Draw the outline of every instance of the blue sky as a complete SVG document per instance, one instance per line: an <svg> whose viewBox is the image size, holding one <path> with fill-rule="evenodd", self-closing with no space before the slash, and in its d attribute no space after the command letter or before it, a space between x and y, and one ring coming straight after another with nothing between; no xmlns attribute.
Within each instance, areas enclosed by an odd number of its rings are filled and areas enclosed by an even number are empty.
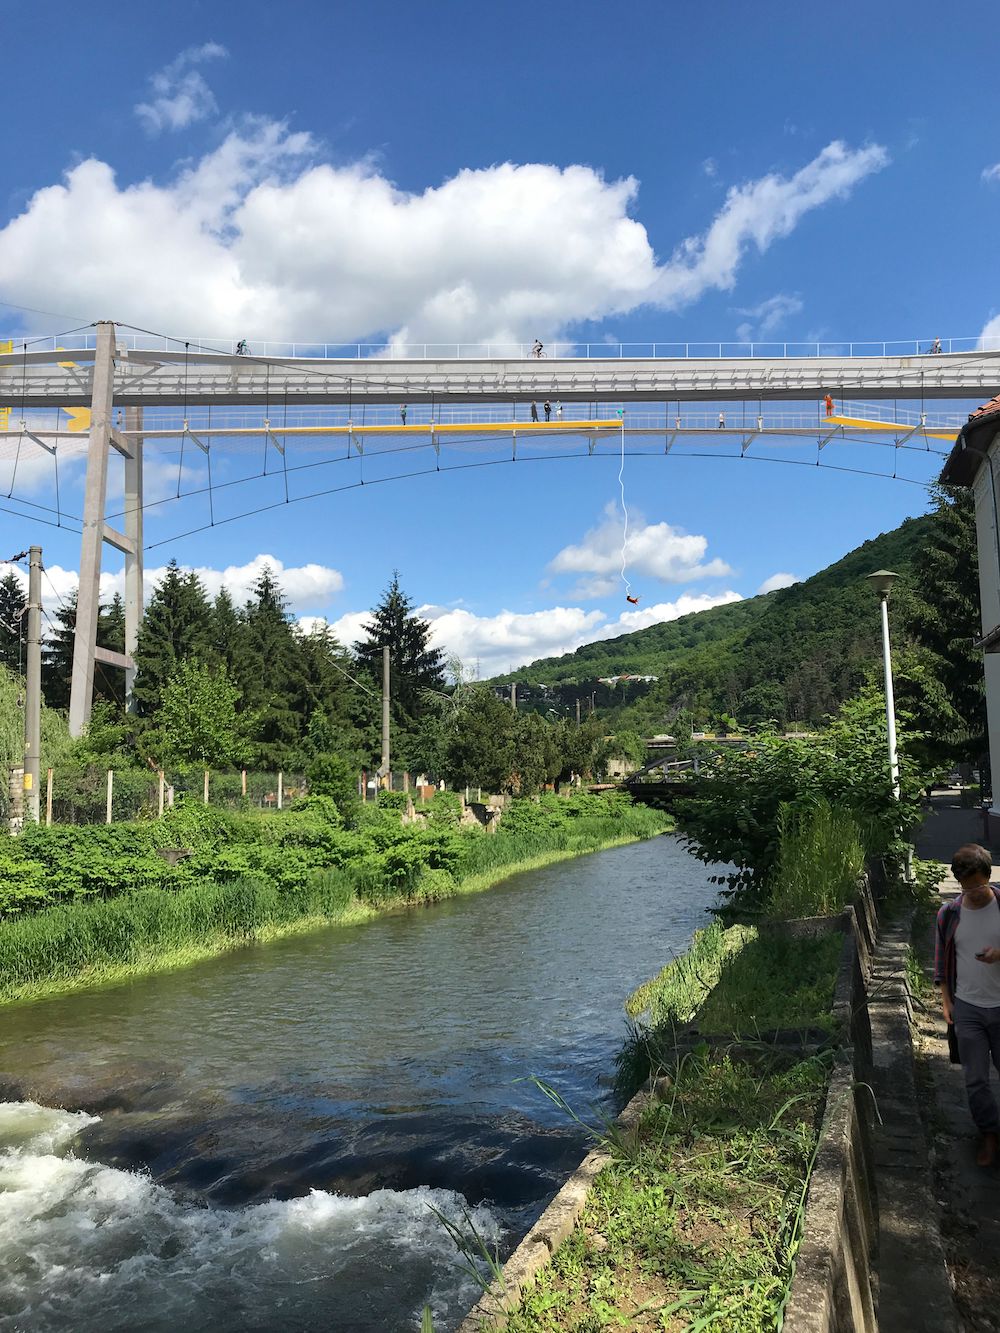
<svg viewBox="0 0 1000 1333"><path fill-rule="evenodd" d="M564 3L487 5L180 3L120 13L112 8L1 6L7 125L0 212L0 336L36 336L105 317L176 335L315 340L524 340L630 341L920 339L978 336L999 311L1000 125L985 88L992 83L988 5L840 4L834 18L817 6ZM440 642L486 672L725 598L751 595L777 575L805 576L926 505L919 487L820 469L677 456L629 460L625 483L633 510L632 580L643 601L633 613L609 571L620 521L614 458L550 461L426 478L312 501L173 541L204 518L202 500L163 506L146 525L152 570L173 556L242 594L264 554L281 563L297 615L329 617L348 639L397 566L407 591L436 620ZM69 588L79 555L72 535L2 512L0 546L41 540L56 584ZM14 494L51 503L49 473L24 469ZM844 452L849 465L893 470L890 450ZM909 455L895 461L909 477L932 477L936 460ZM63 502L71 506L81 476L67 464ZM0 489L10 489L10 464L0 456Z"/></svg>

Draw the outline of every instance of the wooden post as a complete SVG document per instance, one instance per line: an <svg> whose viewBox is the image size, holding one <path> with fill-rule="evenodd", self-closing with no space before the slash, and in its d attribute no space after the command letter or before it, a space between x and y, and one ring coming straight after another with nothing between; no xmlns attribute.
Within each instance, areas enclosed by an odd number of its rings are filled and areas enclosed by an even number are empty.
<svg viewBox="0 0 1000 1333"><path fill-rule="evenodd" d="M241 796L246 799L247 791L247 774L245 768L241 770Z"/></svg>
<svg viewBox="0 0 1000 1333"><path fill-rule="evenodd" d="M367 803L367 771L362 768L361 775L361 798L363 803Z"/></svg>
<svg viewBox="0 0 1000 1333"><path fill-rule="evenodd" d="M162 819L164 811L165 781L165 776L164 772L161 768L158 772L158 818Z"/></svg>
<svg viewBox="0 0 1000 1333"><path fill-rule="evenodd" d="M404 793L408 793L410 788L410 777L409 772L404 770L403 777L403 789Z"/></svg>
<svg viewBox="0 0 1000 1333"><path fill-rule="evenodd" d="M279 811L283 808L283 771L278 771L277 796L277 807Z"/></svg>
<svg viewBox="0 0 1000 1333"><path fill-rule="evenodd" d="M107 773L106 821L109 826L112 822L113 806L113 770L109 769Z"/></svg>
<svg viewBox="0 0 1000 1333"><path fill-rule="evenodd" d="M46 826L50 827L52 823L52 802L53 780L53 770L50 766L47 771L46 806Z"/></svg>
<svg viewBox="0 0 1000 1333"><path fill-rule="evenodd" d="M209 803L209 771L207 768L204 772L203 791L203 803L206 807Z"/></svg>

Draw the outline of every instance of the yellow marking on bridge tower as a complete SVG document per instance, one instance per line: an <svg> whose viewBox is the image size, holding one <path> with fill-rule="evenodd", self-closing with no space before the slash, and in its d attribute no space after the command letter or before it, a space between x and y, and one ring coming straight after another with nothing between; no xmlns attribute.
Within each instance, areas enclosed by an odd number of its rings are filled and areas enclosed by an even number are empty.
<svg viewBox="0 0 1000 1333"><path fill-rule="evenodd" d="M89 408L81 407L69 407L65 409L69 418L68 429L72 432L89 432L91 423L91 412ZM77 363L70 361L58 363L61 369L76 369ZM57 347L57 351L63 349Z"/></svg>

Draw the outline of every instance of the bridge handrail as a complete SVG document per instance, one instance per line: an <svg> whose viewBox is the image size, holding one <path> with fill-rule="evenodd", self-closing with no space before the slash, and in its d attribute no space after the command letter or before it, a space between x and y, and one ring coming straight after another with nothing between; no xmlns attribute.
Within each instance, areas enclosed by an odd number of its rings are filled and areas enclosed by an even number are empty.
<svg viewBox="0 0 1000 1333"><path fill-rule="evenodd" d="M554 341L546 345L545 358L568 360L644 358L657 359L812 359L825 357L852 358L935 355L935 337L924 338L883 341L710 341L701 342L657 341L614 343L585 343ZM250 342L249 356L259 358L437 360L532 360L532 343L337 343L269 340ZM194 354L211 352L236 355L237 339L218 337L202 337L185 340L129 332L122 328L117 335L118 344L135 351L183 351L186 346ZM55 338L31 338L28 345L33 351L80 350L95 347L95 333L87 332ZM980 335L939 340L941 355L1000 350L1000 338L984 339ZM24 343L13 338L13 351L18 352Z"/></svg>

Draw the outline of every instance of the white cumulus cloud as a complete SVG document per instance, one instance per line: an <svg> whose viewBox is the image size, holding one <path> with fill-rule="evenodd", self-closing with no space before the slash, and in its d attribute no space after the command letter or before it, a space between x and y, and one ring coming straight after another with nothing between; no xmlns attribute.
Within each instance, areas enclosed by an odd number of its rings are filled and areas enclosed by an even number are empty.
<svg viewBox="0 0 1000 1333"><path fill-rule="evenodd" d="M344 589L343 576L338 570L315 563L289 567L275 556L262 552L243 565L231 565L221 569L209 566L180 566L183 572L195 572L213 599L224 585L238 606L249 600L254 585L266 565L270 568L288 600L290 612L294 615L329 606L331 600ZM78 587L78 572L58 565L45 565L46 576L43 580L43 604L50 615ZM108 603L115 594L124 595L124 573L120 572L102 572L100 587L101 600ZM144 593L147 600L167 571L167 566L153 567L144 568ZM0 580L12 570L26 583L26 573L18 567L0 562Z"/></svg>
<svg viewBox="0 0 1000 1333"><path fill-rule="evenodd" d="M625 556L626 570L630 577L643 574L666 583L682 583L709 577L724 577L733 572L727 563L717 558L706 561L707 539L702 535L687 534L665 522L647 524L640 513L631 511ZM615 502L608 502L599 525L587 532L582 542L564 547L550 562L549 569L555 573L574 573L582 576L575 589L575 595L586 598L605 596L613 590L619 580L622 561L623 517Z"/></svg>
<svg viewBox="0 0 1000 1333"><path fill-rule="evenodd" d="M135 114L148 132L154 134L167 130L179 130L210 116L217 110L216 100L204 77L195 67L207 61L227 56L227 49L213 41L185 49L170 63L149 78L150 99L134 106Z"/></svg>
<svg viewBox="0 0 1000 1333"><path fill-rule="evenodd" d="M776 572L762 583L757 591L758 595L789 587L801 581L798 576L784 572Z"/></svg>
<svg viewBox="0 0 1000 1333"><path fill-rule="evenodd" d="M463 171L418 193L401 190L369 160L334 166L311 136L270 120L248 118L215 149L165 181L120 182L109 164L93 157L71 167L61 181L37 190L19 215L0 228L0 284L8 300L45 309L74 309L179 334L336 341L384 336L403 342L519 341L551 334L576 321L625 313L645 303L676 311L711 289L730 289L748 249L762 251L791 232L808 212L841 197L889 161L879 145L852 149L836 141L792 175L771 174L729 189L721 209L702 234L683 239L668 259L659 263L644 226L633 217L639 186L633 177L610 181L590 166L506 163Z"/></svg>

